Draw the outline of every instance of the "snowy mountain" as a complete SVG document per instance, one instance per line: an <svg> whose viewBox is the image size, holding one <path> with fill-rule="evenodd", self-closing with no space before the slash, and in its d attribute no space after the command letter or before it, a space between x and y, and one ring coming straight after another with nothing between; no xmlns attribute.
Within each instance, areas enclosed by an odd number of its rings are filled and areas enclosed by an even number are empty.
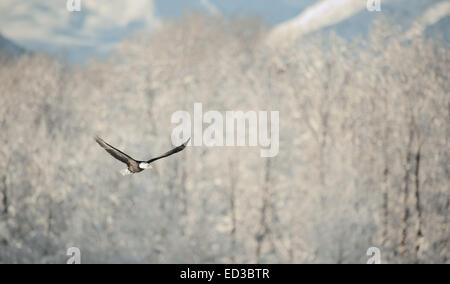
<svg viewBox="0 0 450 284"><path fill-rule="evenodd" d="M8 55L20 55L24 53L25 51L25 49L24 49L10 40L6 38L0 34L0 52L3 52L7 54Z"/></svg>
<svg viewBox="0 0 450 284"><path fill-rule="evenodd" d="M349 38L366 35L373 20L380 15L388 16L394 23L403 27L405 31L443 34L445 38L450 39L449 10L450 0L381 0L381 12L369 12L366 7L367 0L225 0L181 0L177 1L155 0L135 0L131 2L112 0L106 4L93 0L81 0L81 11L71 13L66 10L66 6L59 0L40 1L36 0L24 1L19 4L13 0L2 0L0 4L0 33L30 50L42 50L50 53L67 55L72 61L81 61L90 56L101 56L109 53L122 38L138 30L146 29L151 30L164 20L178 18L186 11L198 10L210 14L230 18L234 16L258 15L273 29L270 37L297 37L309 33L331 29L336 30L339 35Z"/></svg>
<svg viewBox="0 0 450 284"><path fill-rule="evenodd" d="M448 39L450 34L450 29L448 25L439 25L440 22L448 20L450 13L450 1L426 1L418 0L414 1L396 0L385 0L380 2L381 11L369 11L367 7L367 2L359 0L322 0L304 10L295 17L289 20L279 24L274 27L269 38L270 41L277 42L282 39L295 39L314 32L332 29L336 30L338 34L347 38L351 38L357 36L364 36L367 32L373 20L379 16L386 16L397 25L399 25L410 34L416 32L426 32L431 29L435 33L443 34Z"/></svg>

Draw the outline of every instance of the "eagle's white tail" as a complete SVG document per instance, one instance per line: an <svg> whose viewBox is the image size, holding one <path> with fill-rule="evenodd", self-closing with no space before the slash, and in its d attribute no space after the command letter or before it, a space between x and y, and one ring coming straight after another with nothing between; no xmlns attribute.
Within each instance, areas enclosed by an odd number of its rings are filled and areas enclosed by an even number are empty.
<svg viewBox="0 0 450 284"><path fill-rule="evenodd" d="M124 169L119 172L124 176L132 174L129 170L130 169Z"/></svg>

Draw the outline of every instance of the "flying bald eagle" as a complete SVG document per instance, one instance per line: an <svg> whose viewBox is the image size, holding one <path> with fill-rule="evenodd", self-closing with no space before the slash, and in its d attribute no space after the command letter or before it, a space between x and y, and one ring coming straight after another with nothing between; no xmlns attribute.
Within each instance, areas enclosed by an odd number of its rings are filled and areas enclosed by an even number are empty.
<svg viewBox="0 0 450 284"><path fill-rule="evenodd" d="M152 168L151 163L155 161L169 156L181 151L185 148L190 139L190 138L184 143L160 156L151 159L147 161L139 161L132 158L126 154L107 143L99 137L95 137L95 141L110 154L115 158L123 163L127 164L128 168L121 171L121 175L127 175L137 173L142 171L148 168Z"/></svg>

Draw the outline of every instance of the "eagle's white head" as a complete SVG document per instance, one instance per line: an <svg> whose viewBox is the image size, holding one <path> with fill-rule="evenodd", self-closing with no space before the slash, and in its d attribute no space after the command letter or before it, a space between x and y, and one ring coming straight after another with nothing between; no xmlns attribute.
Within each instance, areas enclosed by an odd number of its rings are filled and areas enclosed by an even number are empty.
<svg viewBox="0 0 450 284"><path fill-rule="evenodd" d="M140 168L143 169L152 168L152 165L148 164L150 163L141 162L139 165Z"/></svg>

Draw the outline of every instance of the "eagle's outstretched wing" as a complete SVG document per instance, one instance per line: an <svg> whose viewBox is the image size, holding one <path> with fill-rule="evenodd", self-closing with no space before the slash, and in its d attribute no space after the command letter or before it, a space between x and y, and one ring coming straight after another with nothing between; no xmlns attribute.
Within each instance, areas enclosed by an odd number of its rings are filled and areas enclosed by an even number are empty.
<svg viewBox="0 0 450 284"><path fill-rule="evenodd" d="M162 155L151 159L146 162L149 163L150 163L162 158L164 158L174 154L183 150L186 146L190 140L190 137L186 142L175 148L167 152Z"/></svg>
<svg viewBox="0 0 450 284"><path fill-rule="evenodd" d="M95 139L96 142L110 154L115 158L129 166L132 164L136 164L138 162L126 154L110 145L100 138L101 137L96 136Z"/></svg>

